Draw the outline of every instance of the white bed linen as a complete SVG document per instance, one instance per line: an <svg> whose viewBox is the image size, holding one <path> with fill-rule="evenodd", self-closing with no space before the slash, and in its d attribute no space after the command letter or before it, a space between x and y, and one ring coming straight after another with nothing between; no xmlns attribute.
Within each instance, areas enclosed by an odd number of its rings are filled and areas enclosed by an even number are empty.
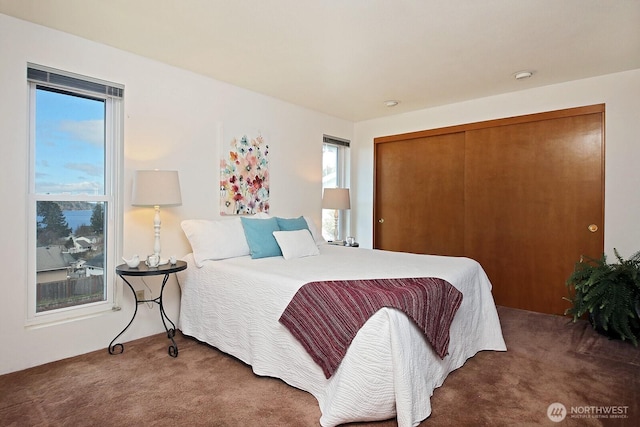
<svg viewBox="0 0 640 427"><path fill-rule="evenodd" d="M286 260L282 257L252 259L248 256L218 261L207 261L202 268L195 268L191 254L184 258L191 266L178 274L182 295L178 328L185 334L207 343L249 364L257 375L277 377L293 386L309 392L317 399L322 413L320 424L327 427L349 422L381 420L396 417L400 427L414 426L431 414L430 397L450 372L462 366L467 359L482 350L506 350L489 280L479 263L467 258L432 256L322 245L318 256ZM310 281L348 279L393 278L398 277L437 277L446 280L463 293L463 301L451 325L449 355L440 359L414 323L403 312L388 308L380 309L359 331L334 375L328 380L295 338L277 320L299 287Z"/></svg>

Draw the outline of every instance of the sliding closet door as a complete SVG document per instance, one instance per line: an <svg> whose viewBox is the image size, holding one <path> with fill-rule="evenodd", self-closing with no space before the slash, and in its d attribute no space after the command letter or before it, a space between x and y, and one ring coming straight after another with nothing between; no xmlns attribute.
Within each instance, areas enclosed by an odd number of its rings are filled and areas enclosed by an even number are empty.
<svg viewBox="0 0 640 427"><path fill-rule="evenodd" d="M581 256L600 257L604 249L604 104L571 109L376 138L374 148L375 163L374 190L374 248L408 252L467 256L480 262L492 282L495 301L500 305L562 315L568 304L561 298L567 295L565 282Z"/></svg>
<svg viewBox="0 0 640 427"><path fill-rule="evenodd" d="M464 133L454 133L445 135L388 142L375 142L375 153L374 248L423 254L462 255L464 240Z"/></svg>
<svg viewBox="0 0 640 427"><path fill-rule="evenodd" d="M481 263L493 284L493 293L497 304L541 312L562 314L569 304L561 299L567 295L565 280L570 274L576 261L583 255L599 257L603 250L603 113L594 113L472 130L466 133L465 188L466 199L465 232L465 254Z"/></svg>

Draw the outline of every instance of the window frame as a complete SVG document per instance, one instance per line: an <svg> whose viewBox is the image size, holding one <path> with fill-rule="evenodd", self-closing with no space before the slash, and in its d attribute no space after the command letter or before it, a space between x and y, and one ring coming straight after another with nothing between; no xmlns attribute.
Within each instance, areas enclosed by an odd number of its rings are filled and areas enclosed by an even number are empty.
<svg viewBox="0 0 640 427"><path fill-rule="evenodd" d="M124 86L39 65L28 63L28 75L33 71L37 73L51 73L64 83L65 77L77 83L87 83L88 90L74 85L68 85L27 77L29 103L28 122L29 126L28 193L27 202L28 226L26 326L37 326L93 316L99 313L118 309L117 304L117 284L115 270L117 256L122 252L122 195L124 101ZM106 206L104 231L105 251L104 276L105 300L41 312L37 312L36 302L37 278L36 264L37 232L37 201L79 201L104 202ZM105 104L104 122L105 126L104 195L95 195L37 194L35 190L35 175L37 171L35 162L36 152L35 138L36 122L35 118L36 94L38 87L64 91L70 94L103 100ZM102 85L107 88L107 93L98 93L91 87Z"/></svg>
<svg viewBox="0 0 640 427"><path fill-rule="evenodd" d="M331 146L337 148L336 159L336 187L341 188L349 188L349 157L350 141L345 139L326 135L323 135L323 153L324 151L324 146ZM347 232L350 228L350 211L339 211L338 220L338 235L347 238ZM323 181L322 186L322 191L324 191L325 186ZM320 218L324 218L324 213L323 211ZM321 230L321 233L324 233L324 225ZM323 162L323 170L324 168L324 160Z"/></svg>

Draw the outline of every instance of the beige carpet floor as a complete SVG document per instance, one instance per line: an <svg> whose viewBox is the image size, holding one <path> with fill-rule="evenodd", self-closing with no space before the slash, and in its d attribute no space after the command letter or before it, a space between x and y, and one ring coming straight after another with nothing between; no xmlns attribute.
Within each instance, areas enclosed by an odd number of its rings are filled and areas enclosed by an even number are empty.
<svg viewBox="0 0 640 427"><path fill-rule="evenodd" d="M247 365L208 346L178 334L179 356L174 359L167 355L168 341L164 333L127 343L123 355L110 355L104 350L0 376L0 426L318 426L320 413L316 400L309 394L291 387L276 379L255 376ZM640 426L640 350L625 342L611 341L595 333L585 321L570 325L566 318L498 307L508 352L482 352L467 361L463 367L452 373L432 397L432 415L420 426L524 426L528 425L599 426ZM560 423L553 423L547 416L548 405L561 402L568 411L579 410L581 418L569 415ZM624 411L624 418L605 417L603 413L586 415L584 411L612 411ZM356 424L360 426L388 427L397 425L394 419L380 422Z"/></svg>

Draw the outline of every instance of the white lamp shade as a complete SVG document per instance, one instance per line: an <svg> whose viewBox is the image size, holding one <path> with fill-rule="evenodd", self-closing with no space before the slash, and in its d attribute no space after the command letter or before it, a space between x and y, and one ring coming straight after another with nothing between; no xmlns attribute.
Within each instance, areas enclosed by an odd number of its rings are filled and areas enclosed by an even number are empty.
<svg viewBox="0 0 640 427"><path fill-rule="evenodd" d="M140 170L135 172L133 184L132 199L131 204L135 206L176 206L181 205L181 195L179 179L177 171L156 170Z"/></svg>
<svg viewBox="0 0 640 427"><path fill-rule="evenodd" d="M349 189L343 188L328 188L324 189L322 203L322 209L333 209L337 210L350 209L350 202Z"/></svg>

